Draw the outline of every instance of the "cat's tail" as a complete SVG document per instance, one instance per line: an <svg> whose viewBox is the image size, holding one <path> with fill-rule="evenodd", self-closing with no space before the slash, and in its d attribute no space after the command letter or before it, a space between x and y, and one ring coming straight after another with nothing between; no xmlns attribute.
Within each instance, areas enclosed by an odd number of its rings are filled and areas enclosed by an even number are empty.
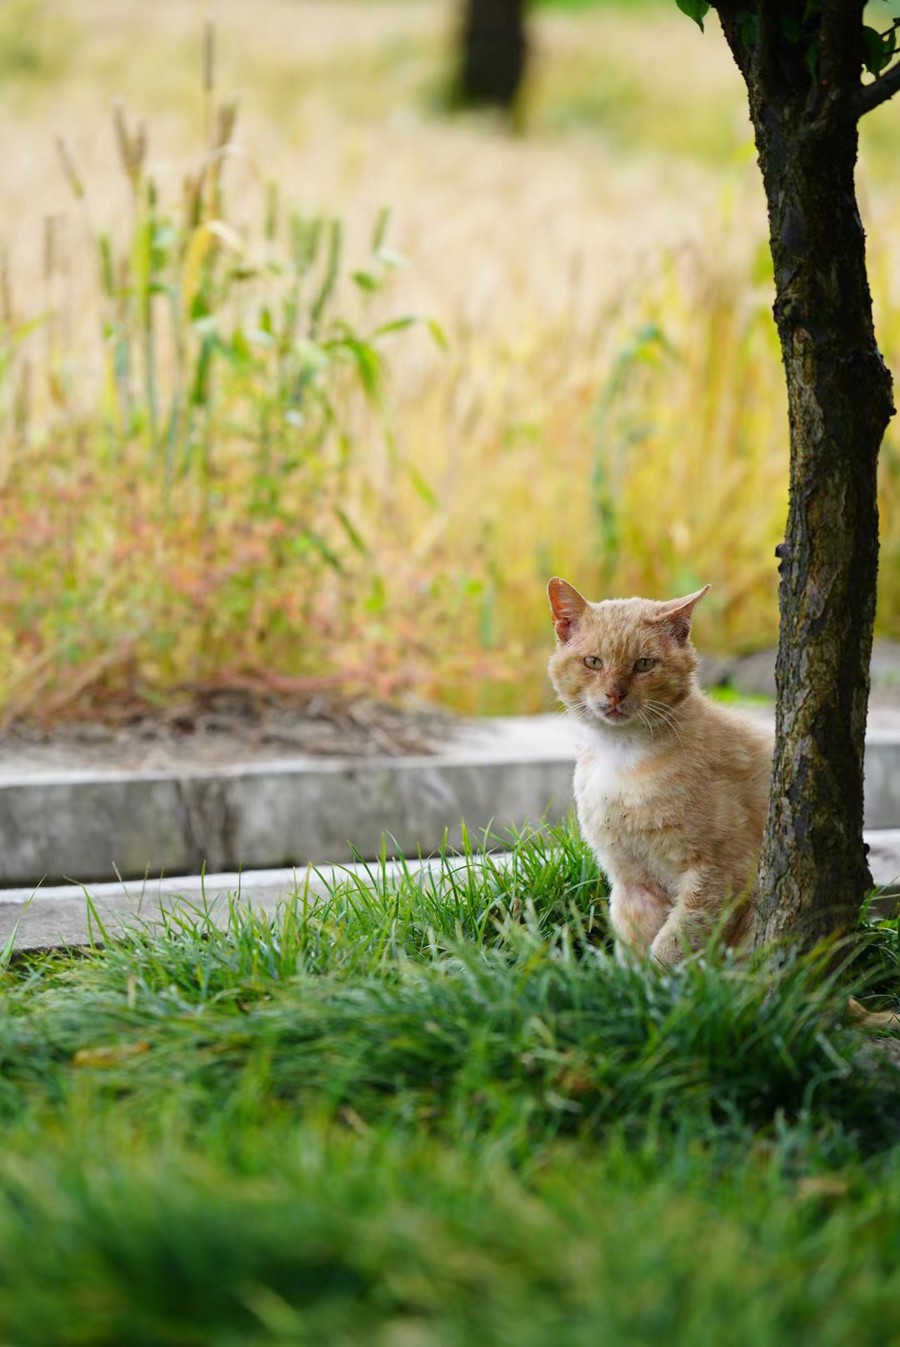
<svg viewBox="0 0 900 1347"><path fill-rule="evenodd" d="M848 1009L851 1020L861 1028L880 1031L886 1029L900 1030L900 1013L892 1011L870 1011L863 1007L856 998L850 997L848 1001Z"/></svg>

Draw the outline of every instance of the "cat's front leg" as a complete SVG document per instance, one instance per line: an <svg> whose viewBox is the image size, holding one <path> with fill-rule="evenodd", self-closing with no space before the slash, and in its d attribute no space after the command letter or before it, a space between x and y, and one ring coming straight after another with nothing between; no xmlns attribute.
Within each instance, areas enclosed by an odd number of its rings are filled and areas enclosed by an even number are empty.
<svg viewBox="0 0 900 1347"><path fill-rule="evenodd" d="M632 880L613 880L609 900L609 916L616 942L616 953L620 963L630 956L645 958L660 930L664 927L671 910L671 902L662 890L653 885Z"/></svg>
<svg viewBox="0 0 900 1347"><path fill-rule="evenodd" d="M650 945L650 957L665 967L672 967L703 946L717 926L725 944L738 946L746 941L753 925L752 897L736 901L730 893L726 876L711 869L690 872L683 876L678 888L675 905Z"/></svg>
<svg viewBox="0 0 900 1347"><path fill-rule="evenodd" d="M717 876L705 869L692 869L681 876L676 892L676 901L664 924L657 933L650 947L650 958L665 967L673 967L703 944L712 926L722 895L716 895Z"/></svg>

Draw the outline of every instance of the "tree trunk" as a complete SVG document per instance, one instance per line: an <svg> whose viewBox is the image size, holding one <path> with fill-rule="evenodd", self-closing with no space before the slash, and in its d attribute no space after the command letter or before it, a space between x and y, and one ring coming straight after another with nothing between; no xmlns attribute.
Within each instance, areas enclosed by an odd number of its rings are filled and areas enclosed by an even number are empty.
<svg viewBox="0 0 900 1347"><path fill-rule="evenodd" d="M863 842L863 761L878 560L877 457L892 410L892 382L876 344L866 269L864 233L858 212L854 181L858 136L852 93L859 85L860 62L851 46L837 65L811 74L808 59L765 31L765 9L752 46L745 26L722 4L719 17L745 79L768 206L776 296L774 311L786 374L790 430L790 501L785 542L780 547L780 635L777 665L776 747L769 810L760 867L759 943L778 940L789 932L805 947L850 928L872 883Z"/></svg>
<svg viewBox="0 0 900 1347"><path fill-rule="evenodd" d="M464 105L494 105L512 111L520 86L525 64L527 51L524 8L524 0L466 0L461 39L461 58L458 85L458 99Z"/></svg>

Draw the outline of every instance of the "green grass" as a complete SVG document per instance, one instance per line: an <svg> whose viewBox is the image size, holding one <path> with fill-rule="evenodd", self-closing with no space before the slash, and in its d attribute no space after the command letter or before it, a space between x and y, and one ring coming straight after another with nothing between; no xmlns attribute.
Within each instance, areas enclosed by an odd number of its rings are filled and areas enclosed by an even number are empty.
<svg viewBox="0 0 900 1347"><path fill-rule="evenodd" d="M3 976L0 1034L0 1319L3 1343L276 1343L492 1344L609 1343L885 1344L895 1342L900 1228L900 1077L883 1053L845 1022L846 992L895 996L899 988L897 923L869 928L855 960L827 975L821 962L795 966L777 978L704 957L674 975L618 967L608 951L603 881L575 833L567 829L516 838L510 868L471 848L429 876L348 878L317 906L299 896L270 921L232 905L222 930L200 909L182 906L162 930L145 929L83 955L46 955L13 961Z"/></svg>
<svg viewBox="0 0 900 1347"><path fill-rule="evenodd" d="M774 715L774 699L761 694L749 694L738 691L729 685L724 685L710 688L707 693L715 700L725 704L765 707L771 709Z"/></svg>

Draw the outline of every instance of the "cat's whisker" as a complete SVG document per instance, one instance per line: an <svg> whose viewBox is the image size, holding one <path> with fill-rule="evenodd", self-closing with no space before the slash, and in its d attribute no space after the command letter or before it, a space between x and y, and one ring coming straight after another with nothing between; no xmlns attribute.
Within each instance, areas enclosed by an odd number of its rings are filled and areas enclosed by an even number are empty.
<svg viewBox="0 0 900 1347"><path fill-rule="evenodd" d="M583 723L590 725L594 723L588 709L580 699L563 707L563 713L567 712Z"/></svg>
<svg viewBox="0 0 900 1347"><path fill-rule="evenodd" d="M649 716L658 724L666 727L673 735L683 748L683 743L678 718L672 708L655 699L649 699L645 704L645 708Z"/></svg>
<svg viewBox="0 0 900 1347"><path fill-rule="evenodd" d="M674 736L680 740L680 734L677 726L662 713L656 710L652 710L647 712L656 725L662 727L671 732Z"/></svg>
<svg viewBox="0 0 900 1347"><path fill-rule="evenodd" d="M637 720L649 730L651 741L655 738L654 723L651 717L647 713L643 707L637 713Z"/></svg>
<svg viewBox="0 0 900 1347"><path fill-rule="evenodd" d="M657 723L665 727L675 738L683 747L683 741L678 722L666 712L658 708L654 708L652 713Z"/></svg>
<svg viewBox="0 0 900 1347"><path fill-rule="evenodd" d="M673 709L666 704L655 699L649 699L645 704L658 718L663 720L674 727L678 726L678 718Z"/></svg>
<svg viewBox="0 0 900 1347"><path fill-rule="evenodd" d="M586 699L582 699L581 703L584 713L585 722L595 728L599 723L603 723L604 719L603 715Z"/></svg>

